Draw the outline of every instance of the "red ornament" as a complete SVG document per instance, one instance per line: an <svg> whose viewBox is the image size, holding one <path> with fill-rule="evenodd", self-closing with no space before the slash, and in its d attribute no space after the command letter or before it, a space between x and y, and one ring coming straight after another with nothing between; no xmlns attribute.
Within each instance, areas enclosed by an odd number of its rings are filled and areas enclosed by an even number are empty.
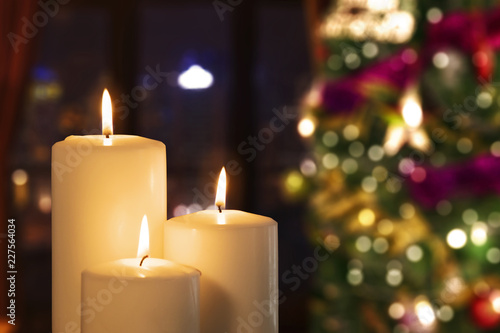
<svg viewBox="0 0 500 333"><path fill-rule="evenodd" d="M483 83L490 81L494 71L495 63L495 59L493 51L490 45L485 42L481 42L478 46L475 53L472 56L473 63L476 67L476 71L478 76Z"/></svg>
<svg viewBox="0 0 500 333"><path fill-rule="evenodd" d="M477 297L472 301L470 309L470 314L473 321L479 328L488 330L493 328L500 327L500 312L497 312L493 306L491 294L485 294L487 295Z"/></svg>

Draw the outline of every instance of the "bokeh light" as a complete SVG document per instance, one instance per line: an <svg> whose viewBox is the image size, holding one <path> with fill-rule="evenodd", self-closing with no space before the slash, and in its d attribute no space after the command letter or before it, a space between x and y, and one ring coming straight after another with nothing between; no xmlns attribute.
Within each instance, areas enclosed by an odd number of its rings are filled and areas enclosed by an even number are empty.
<svg viewBox="0 0 500 333"><path fill-rule="evenodd" d="M454 249L459 249L465 246L465 245L467 241L467 236L465 232L461 229L452 229L447 235L446 239L449 246Z"/></svg>

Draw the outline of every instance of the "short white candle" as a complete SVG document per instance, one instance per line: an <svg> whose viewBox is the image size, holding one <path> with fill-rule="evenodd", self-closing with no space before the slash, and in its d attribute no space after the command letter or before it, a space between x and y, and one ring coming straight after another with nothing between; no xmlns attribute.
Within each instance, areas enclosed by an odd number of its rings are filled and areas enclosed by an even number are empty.
<svg viewBox="0 0 500 333"><path fill-rule="evenodd" d="M80 320L78 307L80 303L80 282L82 270L102 262L136 256L136 242L142 216L146 213L150 221L151 237L151 253L153 257L163 258L163 224L166 219L166 146L161 142L131 135L112 135L112 123L103 122L103 135L69 136L64 141L58 142L52 148L52 277L52 324L53 332L78 332ZM109 95L103 97L103 112L107 111L111 114Z"/></svg>
<svg viewBox="0 0 500 333"><path fill-rule="evenodd" d="M237 332L278 333L278 274L277 223L271 218L235 210L208 210L169 219L165 225L165 237L164 248L165 258L183 264L195 267L201 271L200 285L201 319L201 332L206 333ZM218 194L216 204L223 205L222 199ZM224 186L217 186L225 190Z"/></svg>
<svg viewBox="0 0 500 333"><path fill-rule="evenodd" d="M199 271L193 268L183 266L166 260L145 257L139 258L123 259L105 263L83 271L82 276L82 314L81 323L82 333L121 333L125 332L170 333L196 333L200 331L199 316ZM139 252L148 252L140 249ZM142 230L141 236L145 234Z"/></svg>

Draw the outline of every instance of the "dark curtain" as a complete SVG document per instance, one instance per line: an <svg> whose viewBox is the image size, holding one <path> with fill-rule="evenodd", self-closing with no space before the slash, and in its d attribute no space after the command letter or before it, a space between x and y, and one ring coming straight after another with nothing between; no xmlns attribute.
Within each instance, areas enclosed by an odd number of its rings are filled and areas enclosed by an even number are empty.
<svg viewBox="0 0 500 333"><path fill-rule="evenodd" d="M43 15L34 16L38 9L43 13L42 9L38 7L36 0L0 0L0 36L1 40L0 57L0 240L1 248L0 285L1 291L0 308L5 309L6 305L6 256L6 246L7 219L12 217L7 215L8 203L8 190L10 178L8 172L9 149L14 133L14 126L20 112L23 93L27 80L37 36L42 28ZM41 25L38 28L34 23ZM34 18L40 20L34 22ZM6 312L2 311L2 316Z"/></svg>

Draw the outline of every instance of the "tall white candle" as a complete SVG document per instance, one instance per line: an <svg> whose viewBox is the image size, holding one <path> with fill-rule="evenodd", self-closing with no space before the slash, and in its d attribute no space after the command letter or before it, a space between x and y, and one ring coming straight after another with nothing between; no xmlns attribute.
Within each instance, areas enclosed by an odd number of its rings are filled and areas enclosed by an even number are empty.
<svg viewBox="0 0 500 333"><path fill-rule="evenodd" d="M163 257L163 247L162 230L166 215L166 146L160 142L136 136L122 135L113 135L110 123L103 123L103 135L71 136L61 142L57 142L52 148L52 297L53 301L52 310L53 332L76 333L80 326L79 306L80 302L80 277L82 270L100 263L126 257L134 257L137 249L136 242L142 216L146 213L150 222L151 244L151 253L153 257ZM103 99L103 111L110 107L110 100Z"/></svg>
<svg viewBox="0 0 500 333"><path fill-rule="evenodd" d="M142 257L139 253L140 258L130 259L123 259L105 263L83 271L82 276L82 314L81 323L82 333L121 333L125 332L170 333L200 333L199 314L199 279L200 273L195 269L177 264L166 260ZM141 230L141 241L143 235Z"/></svg>
<svg viewBox="0 0 500 333"><path fill-rule="evenodd" d="M271 218L234 210L214 210L199 212L170 219L165 223L165 237L164 248L165 258L183 264L195 267L201 271L200 285L201 319L201 332L206 333L235 332L274 333L278 332L278 282L277 223ZM219 194L215 204L222 205ZM218 187L225 190L224 186Z"/></svg>

